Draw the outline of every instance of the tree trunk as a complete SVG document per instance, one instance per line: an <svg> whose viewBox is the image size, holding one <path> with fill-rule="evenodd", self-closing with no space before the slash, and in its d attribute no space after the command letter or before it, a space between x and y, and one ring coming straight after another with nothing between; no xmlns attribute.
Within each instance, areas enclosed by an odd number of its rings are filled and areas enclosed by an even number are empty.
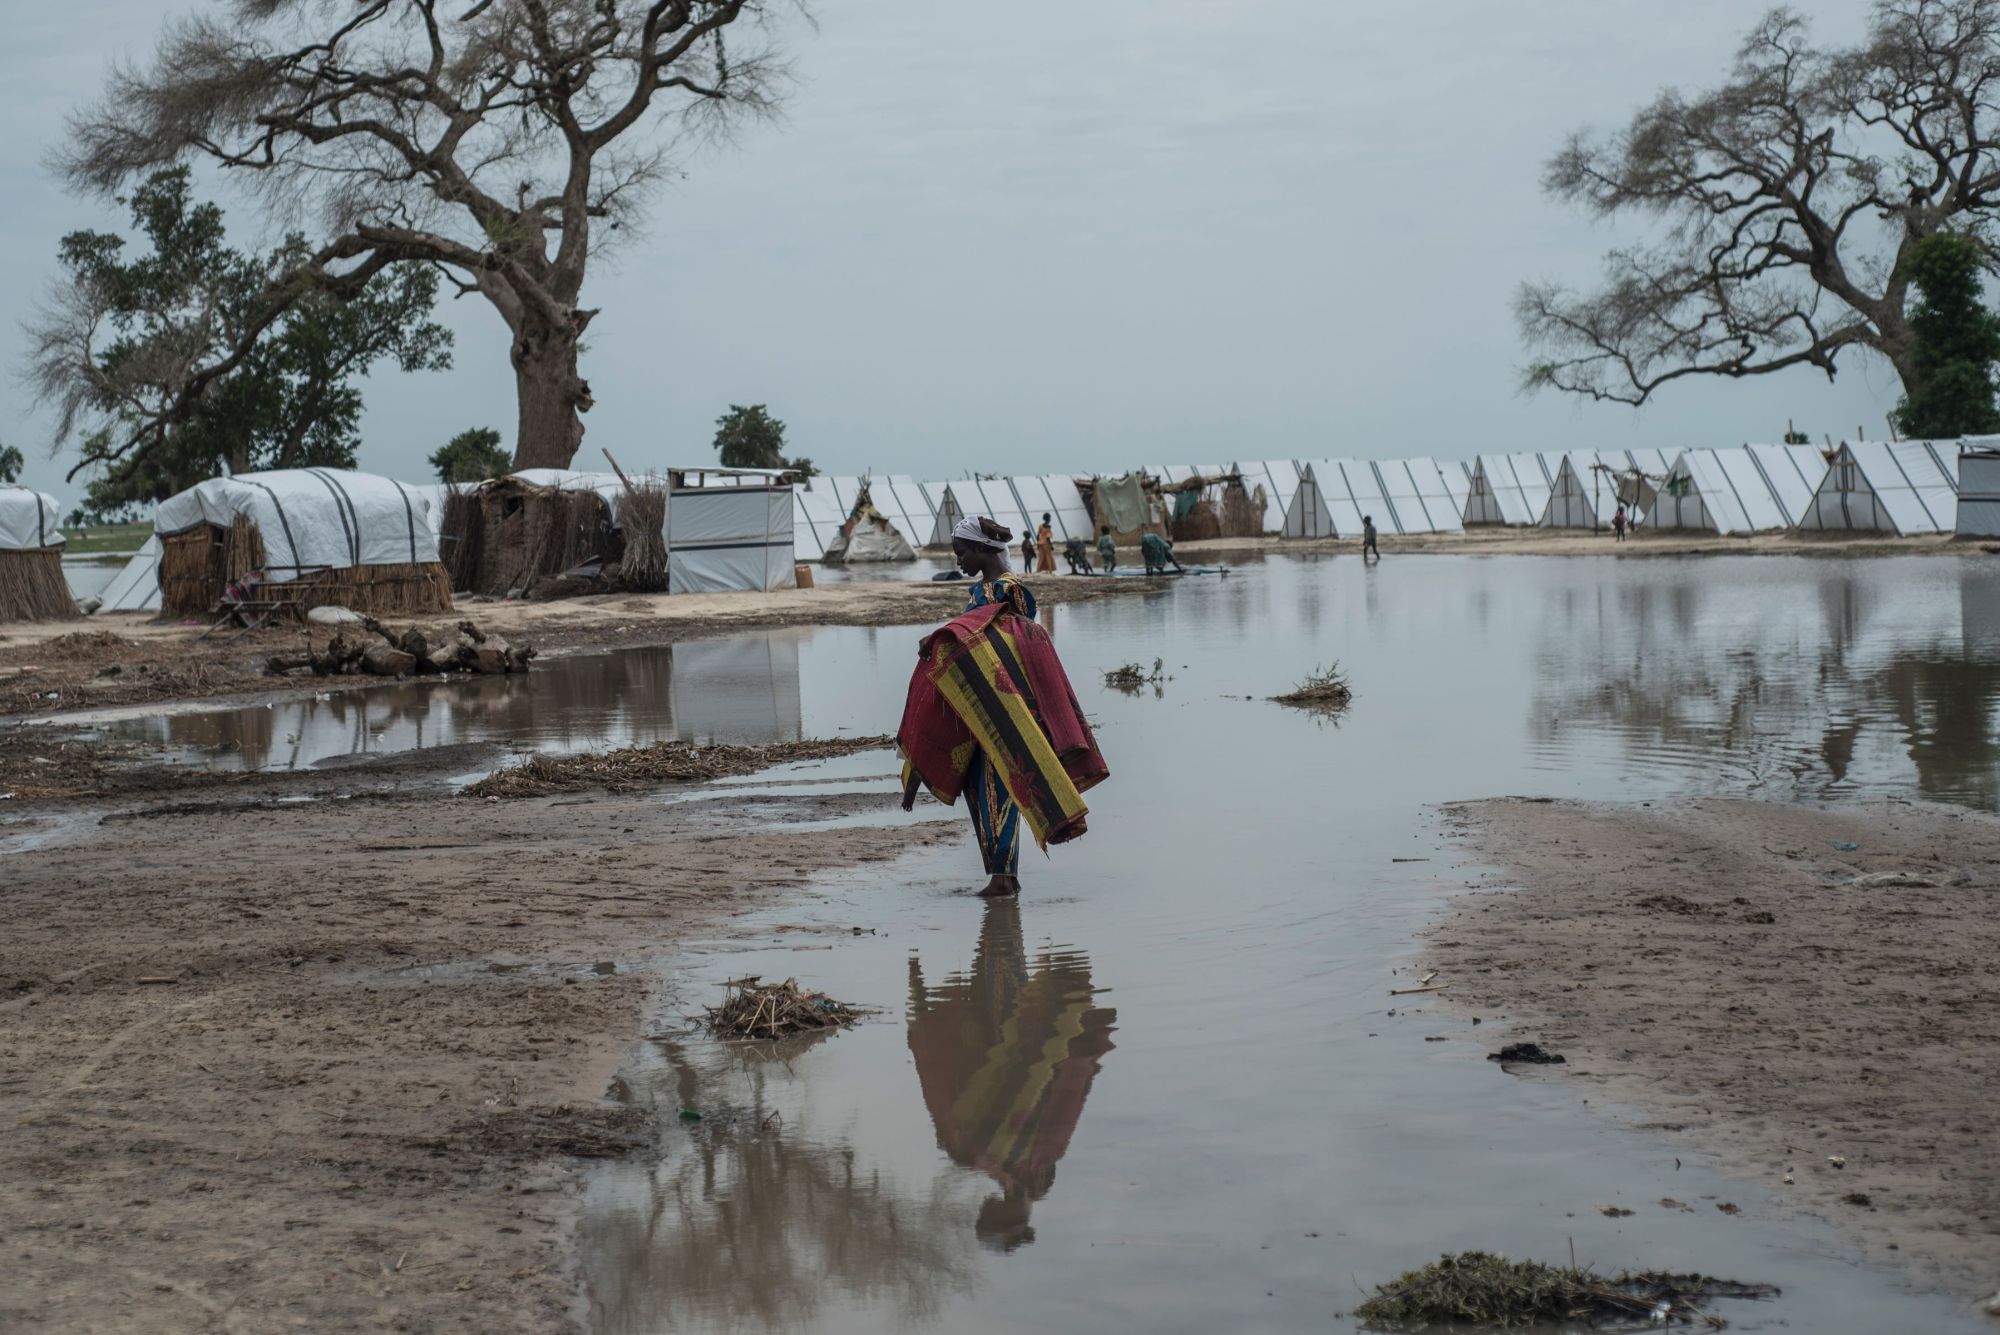
<svg viewBox="0 0 2000 1335"><path fill-rule="evenodd" d="M581 445L584 431L581 415L593 405L589 385L578 375L577 348L583 322L574 319L559 328L534 320L523 320L513 340L511 354L517 377L518 420L514 466L518 469L541 467L568 468Z"/></svg>

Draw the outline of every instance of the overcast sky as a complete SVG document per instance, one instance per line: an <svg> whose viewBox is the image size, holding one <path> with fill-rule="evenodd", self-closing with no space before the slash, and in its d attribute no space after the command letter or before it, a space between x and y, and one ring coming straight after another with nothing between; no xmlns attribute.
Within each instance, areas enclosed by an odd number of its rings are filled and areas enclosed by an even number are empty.
<svg viewBox="0 0 2000 1335"><path fill-rule="evenodd" d="M731 403L764 402L787 423L790 445L835 472L1114 471L1145 463L1650 445L1667 449L1777 439L1789 418L1811 433L1882 435L1897 383L1884 365L1852 361L1834 385L1807 369L1737 385L1682 383L1643 411L1516 392L1523 359L1509 304L1523 278L1591 279L1607 246L1639 235L1586 222L1540 196L1541 163L1571 128L1617 125L1663 85L1697 88L1719 77L1756 9L1737 0L1553 0L1365 6L1316 0L1029 0L1005 6L926 0L817 0L818 29L794 23L785 41L798 78L784 119L700 159L657 203L646 236L594 267L584 304L601 307L584 368L597 396L579 466L601 466L603 444L631 468L712 461L713 419ZM158 0L70 0L16 8L0 102L0 240L10 261L0 276L0 438L30 455L27 480L73 500L22 385L20 320L49 280L57 238L70 228L125 226L116 206L66 194L41 166L67 112L93 94L109 61L149 51L162 19ZM422 481L425 455L461 428L491 424L511 439L515 408L503 326L469 299L445 310L459 338L455 371L422 377L381 370L369 379L362 467ZM1866 0L1822 0L1811 7L1826 39L1859 34ZM259 227L248 209L232 209L232 232Z"/></svg>

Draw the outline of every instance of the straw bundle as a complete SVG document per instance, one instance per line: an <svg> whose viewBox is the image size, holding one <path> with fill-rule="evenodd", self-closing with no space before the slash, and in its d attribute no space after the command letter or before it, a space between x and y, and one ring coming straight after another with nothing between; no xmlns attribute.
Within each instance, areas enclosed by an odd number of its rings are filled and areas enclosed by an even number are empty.
<svg viewBox="0 0 2000 1335"><path fill-rule="evenodd" d="M818 992L806 991L793 978L781 983L765 983L754 976L728 981L723 1004L705 1008L706 1021L712 1033L724 1037L773 1039L801 1033L851 1026L869 1012L846 1004Z"/></svg>
<svg viewBox="0 0 2000 1335"><path fill-rule="evenodd" d="M160 577L163 616L199 617L212 613L228 585L250 572L265 568L267 558L262 536L255 522L238 514L228 528L205 524L161 537ZM304 575L311 587L297 591L295 604L300 612L321 605L340 605L362 613L401 615L449 611L452 607L448 577L441 563L424 562L357 566Z"/></svg>
<svg viewBox="0 0 2000 1335"><path fill-rule="evenodd" d="M621 583L628 589L643 592L658 592L667 589L668 557L664 537L668 500L667 487L657 482L649 480L629 485L619 500L617 508L618 524L624 538L624 551L617 572Z"/></svg>
<svg viewBox="0 0 2000 1335"><path fill-rule="evenodd" d="M483 546L483 512L476 487L452 485L445 492L439 540L440 561L447 571L450 587L454 590L469 590L479 568Z"/></svg>
<svg viewBox="0 0 2000 1335"><path fill-rule="evenodd" d="M476 592L499 596L526 590L537 578L559 574L595 556L610 556L612 523L609 506L594 490L567 491L538 486L509 478L489 485L480 493L480 551L467 586Z"/></svg>
<svg viewBox="0 0 2000 1335"><path fill-rule="evenodd" d="M72 598L62 566L62 552L58 547L0 551L0 622L78 619L82 615Z"/></svg>

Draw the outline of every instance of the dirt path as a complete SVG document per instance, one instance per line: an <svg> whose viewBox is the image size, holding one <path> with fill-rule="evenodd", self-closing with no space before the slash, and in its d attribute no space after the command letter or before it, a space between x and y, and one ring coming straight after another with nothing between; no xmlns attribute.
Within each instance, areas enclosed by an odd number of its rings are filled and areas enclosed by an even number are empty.
<svg viewBox="0 0 2000 1335"><path fill-rule="evenodd" d="M1828 807L1722 800L1628 806L1508 800L1450 806L1446 815L1482 857L1519 878L1506 889L1461 897L1429 935L1426 968L1438 968L1456 1008L1510 1021L1511 1034L1564 1052L1569 1064L1539 1069L1641 1110L1646 1124L1845 1227L1872 1252L1968 1298L1986 1298L2000 1285L2000 1141L1993 1133L2000 1102L2000 821L1973 813L1893 801Z"/></svg>
<svg viewBox="0 0 2000 1335"><path fill-rule="evenodd" d="M579 1157L622 1152L644 1139L651 1120L602 1107L606 1086L661 980L653 962L669 944L830 868L886 859L920 841L959 837L956 822L901 829L785 830L786 823L885 807L893 796L760 798L755 827L729 797L663 807L646 796L576 796L508 802L392 793L374 798L112 818L76 839L6 856L0 900L0 1242L7 1256L0 1329L28 1331L463 1330L545 1332L567 1326L574 1292L568 1253Z"/></svg>

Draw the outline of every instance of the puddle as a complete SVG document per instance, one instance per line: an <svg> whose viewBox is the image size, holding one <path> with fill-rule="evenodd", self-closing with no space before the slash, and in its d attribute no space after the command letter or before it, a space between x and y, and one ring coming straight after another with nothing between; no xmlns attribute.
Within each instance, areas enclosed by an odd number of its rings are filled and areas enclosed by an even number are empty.
<svg viewBox="0 0 2000 1335"><path fill-rule="evenodd" d="M646 1044L618 1086L663 1121L659 1162L606 1165L589 1179L581 1237L585 1325L598 1332L733 1331L1170 1332L1350 1330L1358 1288L1453 1249L1485 1249L1600 1266L1693 1268L1783 1286L1778 1303L1726 1307L1738 1330L1981 1332L1984 1320L1863 1264L1830 1228L1790 1214L1778 1191L1718 1176L1671 1144L1591 1112L1588 1084L1515 1077L1484 1060L1492 1033L1388 996L1417 929L1467 875L1435 833L1431 803L1500 794L1648 799L1709 792L1809 799L1918 794L1992 811L2000 790L2000 582L1969 561L1392 558L1368 570L1350 559L1277 558L1168 593L1053 609L1056 635L1113 768L1082 842L1024 859L1025 901L988 907L964 893L980 878L969 839L840 876L663 962L677 988L648 1031L670 1034L730 976L788 977L881 1012L855 1030L775 1053L687 1037ZM913 643L909 631L832 630L800 641L799 715L806 730L880 728L896 715ZM1337 659L1358 702L1336 729L1254 701ZM1174 678L1162 699L1101 689L1096 671L1160 654Z"/></svg>

